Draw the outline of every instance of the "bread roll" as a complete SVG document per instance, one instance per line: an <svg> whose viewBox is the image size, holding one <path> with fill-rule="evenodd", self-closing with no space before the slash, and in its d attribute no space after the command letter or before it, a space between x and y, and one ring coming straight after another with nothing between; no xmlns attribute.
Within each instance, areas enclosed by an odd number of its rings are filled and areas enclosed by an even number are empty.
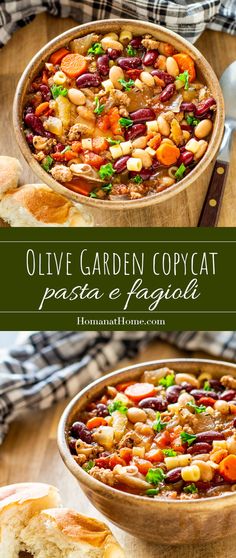
<svg viewBox="0 0 236 558"><path fill-rule="evenodd" d="M21 533L21 538L24 550L28 551L34 558L124 558L124 554L120 546L113 536L110 530L104 523L80 514L73 510L63 508L44 510L32 518L27 526Z"/></svg>
<svg viewBox="0 0 236 558"><path fill-rule="evenodd" d="M42 483L19 483L0 488L0 558L18 558L20 547L20 533L27 524L34 514L39 513L42 509L56 507L60 505L60 498L56 488Z"/></svg>
<svg viewBox="0 0 236 558"><path fill-rule="evenodd" d="M5 156L0 156L0 199L4 193L10 189L16 188L18 184L19 179L23 169L20 163L16 158Z"/></svg>
<svg viewBox="0 0 236 558"><path fill-rule="evenodd" d="M17 189L12 189L4 195L0 202L0 217L13 227L55 227L59 226L66 227L79 227L92 226L93 222L90 214L85 211L81 205L72 203L65 197L55 192L47 186L43 184L27 184Z"/></svg>

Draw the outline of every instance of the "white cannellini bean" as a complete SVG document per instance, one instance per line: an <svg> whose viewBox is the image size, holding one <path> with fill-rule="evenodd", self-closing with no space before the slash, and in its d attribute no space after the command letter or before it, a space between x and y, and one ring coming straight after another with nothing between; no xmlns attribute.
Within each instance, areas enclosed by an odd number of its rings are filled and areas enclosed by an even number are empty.
<svg viewBox="0 0 236 558"><path fill-rule="evenodd" d="M166 177L162 177L161 180L160 185L163 186L168 187L172 186L175 182L175 179L171 177L167 176Z"/></svg>
<svg viewBox="0 0 236 558"><path fill-rule="evenodd" d="M178 404L182 405L180 406L184 406L186 405L190 402L195 402L194 397L189 394L189 393L186 392L181 394L180 395L178 399Z"/></svg>
<svg viewBox="0 0 236 558"><path fill-rule="evenodd" d="M208 142L204 140L199 140L198 145L198 149L195 155L194 159L197 160L201 158L204 154L207 149L208 145Z"/></svg>
<svg viewBox="0 0 236 558"><path fill-rule="evenodd" d="M147 418L145 411L136 407L132 407L128 409L127 414L128 420L134 424L137 422L146 422Z"/></svg>
<svg viewBox="0 0 236 558"><path fill-rule="evenodd" d="M195 136L199 139L202 139L209 135L211 131L213 126L212 121L208 119L203 119L205 120L200 121L195 128L194 131Z"/></svg>
<svg viewBox="0 0 236 558"><path fill-rule="evenodd" d="M171 76L176 77L179 75L179 68L177 63L173 57L167 57L166 63L166 67L167 71Z"/></svg>
<svg viewBox="0 0 236 558"><path fill-rule="evenodd" d="M153 76L148 72L146 71L142 71L140 75L140 78L143 83L149 87L153 87L155 85L155 81Z"/></svg>
<svg viewBox="0 0 236 558"><path fill-rule="evenodd" d="M144 85L141 80L137 78L135 81L134 85L136 85L134 86L140 90L142 90L144 86Z"/></svg>
<svg viewBox="0 0 236 558"><path fill-rule="evenodd" d="M105 90L105 92L109 92L114 89L114 85L112 81L110 80L112 79L108 79L104 81L103 80L102 85Z"/></svg>
<svg viewBox="0 0 236 558"><path fill-rule="evenodd" d="M214 475L214 473L211 466L208 463L201 460L194 460L194 466L196 466L199 468L200 472L200 478L203 482L207 482L211 481Z"/></svg>
<svg viewBox="0 0 236 558"><path fill-rule="evenodd" d="M119 81L120 79L124 79L124 74L123 69L117 66L112 66L110 69L109 74L109 78L112 82L115 88L121 90L123 87Z"/></svg>
<svg viewBox="0 0 236 558"><path fill-rule="evenodd" d="M234 454L235 456L236 452L236 436L235 435L231 436L231 437L227 439L227 447L228 451L230 454Z"/></svg>
<svg viewBox="0 0 236 558"><path fill-rule="evenodd" d="M121 51L123 50L123 46L122 43L116 40L109 36L107 36L102 39L101 38L101 43L102 47L105 51L109 48L116 50Z"/></svg>
<svg viewBox="0 0 236 558"><path fill-rule="evenodd" d="M132 154L132 157L141 159L143 167L146 168L148 168L152 166L152 158L150 154L145 150L141 149L135 149Z"/></svg>
<svg viewBox="0 0 236 558"><path fill-rule="evenodd" d="M60 71L57 71L53 77L53 82L58 85L62 85L66 83L67 79L67 77L64 72Z"/></svg>
<svg viewBox="0 0 236 558"><path fill-rule="evenodd" d="M190 384L194 387L198 388L199 387L199 383L197 378L190 374L186 373L177 373L175 377L175 381L178 385L184 382L186 382Z"/></svg>
<svg viewBox="0 0 236 558"><path fill-rule="evenodd" d="M150 121L146 122L147 130L147 132L158 132L158 125L157 120L152 120L154 121Z"/></svg>
<svg viewBox="0 0 236 558"><path fill-rule="evenodd" d="M159 130L160 133L165 136L169 136L170 132L170 128L169 124L166 120L162 115L159 115L157 119L158 126Z"/></svg>
<svg viewBox="0 0 236 558"><path fill-rule="evenodd" d="M147 137L145 136L140 136L140 137L135 139L132 143L132 147L135 149L137 148L144 149L146 147L147 143Z"/></svg>
<svg viewBox="0 0 236 558"><path fill-rule="evenodd" d="M214 405L214 409L217 411L218 411L223 414L227 415L229 411L229 406L228 402L227 402L223 400L217 400Z"/></svg>
<svg viewBox="0 0 236 558"><path fill-rule="evenodd" d="M86 102L86 98L83 92L79 91L79 90L74 88L70 88L68 91L68 97L71 102L76 105L84 105Z"/></svg>

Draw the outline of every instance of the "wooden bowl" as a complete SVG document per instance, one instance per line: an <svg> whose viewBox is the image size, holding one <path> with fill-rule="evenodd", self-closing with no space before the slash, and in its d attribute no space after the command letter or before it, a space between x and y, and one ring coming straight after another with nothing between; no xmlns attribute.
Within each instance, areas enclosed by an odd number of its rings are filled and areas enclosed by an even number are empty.
<svg viewBox="0 0 236 558"><path fill-rule="evenodd" d="M81 391L67 406L60 420L58 431L58 440L59 450L66 466L79 482L80 486L88 498L99 511L115 524L126 531L149 542L171 545L198 543L204 543L229 536L236 532L236 493L196 500L165 500L151 499L119 491L102 483L89 475L74 461L67 444L66 435L72 423L89 402L98 397L107 385L113 385L130 380L138 379L145 370L167 366L179 372L188 372L197 374L203 371L212 373L217 378L229 373L236 377L236 365L218 361L198 359L172 359L168 360L159 360L128 367L108 375L94 382Z"/></svg>
<svg viewBox="0 0 236 558"><path fill-rule="evenodd" d="M171 216L173 209L178 226L196 226L209 181L211 171L210 164L216 155L220 145L224 128L224 103L223 98L218 80L212 68L200 52L190 43L175 33L163 27L148 22L125 19L111 20L98 21L81 25L68 30L45 45L33 58L23 73L17 87L13 107L13 123L17 141L24 156L32 169L40 179L56 191L72 199L85 205L94 214L96 225L119 226L151 226L176 225ZM102 33L113 31L119 33L124 27L138 34L149 33L160 40L170 42L177 50L181 50L191 55L197 65L199 76L202 77L216 100L217 108L215 122L208 149L203 157L194 169L184 179L165 190L154 195L137 200L117 201L100 200L87 197L71 191L58 182L42 168L40 164L35 160L23 134L22 121L22 115L26 93L29 85L42 68L44 64L55 50L68 44L71 40L91 32ZM187 214L183 195L178 197L177 212L175 199L170 205L170 199L191 186L195 191L193 213L192 219ZM164 208L160 207L161 202L166 202Z"/></svg>

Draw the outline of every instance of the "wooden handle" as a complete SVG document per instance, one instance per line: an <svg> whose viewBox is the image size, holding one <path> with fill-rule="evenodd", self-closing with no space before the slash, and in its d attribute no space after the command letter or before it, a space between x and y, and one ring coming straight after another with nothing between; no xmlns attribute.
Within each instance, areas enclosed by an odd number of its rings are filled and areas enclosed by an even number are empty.
<svg viewBox="0 0 236 558"><path fill-rule="evenodd" d="M198 227L215 227L217 224L222 201L223 194L227 176L229 166L229 162L221 161L217 160L214 167L210 182L204 203L198 224Z"/></svg>

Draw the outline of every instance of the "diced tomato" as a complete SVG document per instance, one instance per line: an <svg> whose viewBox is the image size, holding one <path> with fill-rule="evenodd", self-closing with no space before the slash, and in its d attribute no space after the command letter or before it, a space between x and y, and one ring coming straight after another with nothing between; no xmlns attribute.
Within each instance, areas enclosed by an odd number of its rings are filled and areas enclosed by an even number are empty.
<svg viewBox="0 0 236 558"><path fill-rule="evenodd" d="M69 150L64 153L64 157L65 161L69 161L73 159L77 158L77 153L76 153L71 150Z"/></svg>
<svg viewBox="0 0 236 558"><path fill-rule="evenodd" d="M216 400L210 397L205 396L201 397L198 401L198 405L210 406L213 407L216 401Z"/></svg>
<svg viewBox="0 0 236 558"><path fill-rule="evenodd" d="M105 163L104 158L92 152L88 151L87 151L85 152L84 153L84 162L91 165L93 167L97 169L100 169L101 165L102 165Z"/></svg>
<svg viewBox="0 0 236 558"><path fill-rule="evenodd" d="M48 76L46 71L43 71L42 78L42 84L47 85L48 85Z"/></svg>
<svg viewBox="0 0 236 558"><path fill-rule="evenodd" d="M236 404L232 403L228 404L230 405L230 410L231 414L235 415L236 413Z"/></svg>
<svg viewBox="0 0 236 558"><path fill-rule="evenodd" d="M90 419L89 419L86 424L87 428L91 430L98 427L104 425L102 426L107 425L107 423L105 419L101 417L94 417Z"/></svg>
<svg viewBox="0 0 236 558"><path fill-rule="evenodd" d="M164 449L169 446L170 442L170 435L168 431L164 431L157 439L155 439L156 444L158 447L159 448Z"/></svg>
<svg viewBox="0 0 236 558"><path fill-rule="evenodd" d="M164 455L161 449L153 449L149 450L145 455L145 459L149 460L152 463L156 463L165 461L164 460Z"/></svg>
<svg viewBox="0 0 236 558"><path fill-rule="evenodd" d="M171 448L175 451L179 452L180 453L185 453L186 451L186 445L184 445L180 437L176 437L171 443Z"/></svg>
<svg viewBox="0 0 236 558"><path fill-rule="evenodd" d="M110 124L111 129L114 135L121 135L122 133L122 129L119 120L120 120L120 116L119 112L118 107L112 107L109 111L108 113Z"/></svg>
<svg viewBox="0 0 236 558"><path fill-rule="evenodd" d="M121 448L119 452L121 459L123 459L127 465L131 460L133 455L132 453L132 449L127 447L123 447L125 448Z"/></svg>
<svg viewBox="0 0 236 558"><path fill-rule="evenodd" d="M74 141L71 146L73 151L76 153L80 153L82 150L82 146L80 141Z"/></svg>
<svg viewBox="0 0 236 558"><path fill-rule="evenodd" d="M134 459L135 465L136 465L138 469L141 474L146 475L148 471L152 466L152 462L145 459L137 458Z"/></svg>
<svg viewBox="0 0 236 558"><path fill-rule="evenodd" d="M179 437L179 436L182 431L183 430L181 426L180 425L175 427L169 431L170 433L170 440L172 441L178 437Z"/></svg>
<svg viewBox="0 0 236 558"><path fill-rule="evenodd" d="M129 386L134 384L136 382L129 381L131 382L127 382L121 383L116 385L116 389L120 392L121 392L125 391L128 386L129 388Z"/></svg>
<svg viewBox="0 0 236 558"><path fill-rule="evenodd" d="M143 70L139 69L130 69L126 71L126 73L129 77L129 79L133 79L134 80L138 78L139 78L140 75Z"/></svg>
<svg viewBox="0 0 236 558"><path fill-rule="evenodd" d="M51 156L54 160L60 162L64 160L64 154L60 152L54 152L56 153L52 153Z"/></svg>
<svg viewBox="0 0 236 558"><path fill-rule="evenodd" d="M131 385L126 388L125 393L128 397L134 401L139 401L145 398L150 397L156 394L153 384L142 382L144 383L136 383Z"/></svg>
<svg viewBox="0 0 236 558"><path fill-rule="evenodd" d="M105 404L107 403L108 399L107 395L103 395L100 400L100 403Z"/></svg>
<svg viewBox="0 0 236 558"><path fill-rule="evenodd" d="M126 462L120 457L116 454L115 454L111 456L109 460L109 466L112 470L116 465L120 464L118 465L126 466Z"/></svg>
<svg viewBox="0 0 236 558"><path fill-rule="evenodd" d="M103 131L107 131L110 127L110 120L108 114L104 114L106 115L100 116L98 117L97 121L97 125L99 129Z"/></svg>
<svg viewBox="0 0 236 558"><path fill-rule="evenodd" d="M106 138L101 137L97 137L92 139L92 143L93 151L98 154L103 151L107 150L107 149L109 145L107 140L106 139Z"/></svg>
<svg viewBox="0 0 236 558"><path fill-rule="evenodd" d="M110 469L110 463L109 465L110 460L110 456L102 457L95 459L95 464L100 468Z"/></svg>

